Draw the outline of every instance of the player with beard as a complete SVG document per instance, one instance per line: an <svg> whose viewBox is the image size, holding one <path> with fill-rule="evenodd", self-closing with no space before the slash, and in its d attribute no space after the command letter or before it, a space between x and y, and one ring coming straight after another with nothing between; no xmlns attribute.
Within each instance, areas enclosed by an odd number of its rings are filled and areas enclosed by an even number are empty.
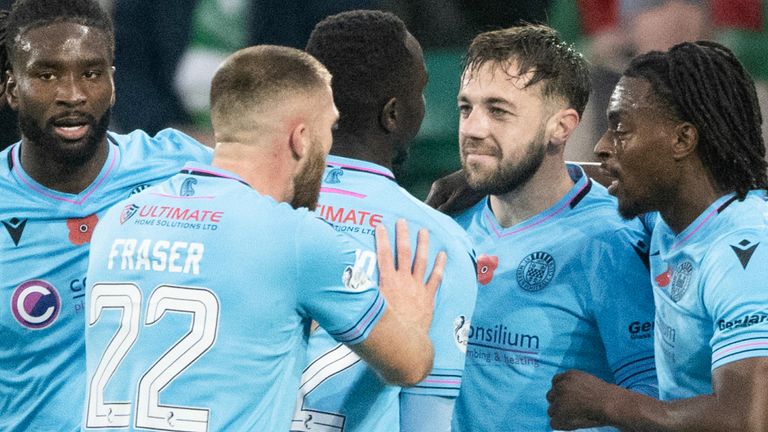
<svg viewBox="0 0 768 432"><path fill-rule="evenodd" d="M0 430L68 431L79 428L85 390L84 313L85 278L91 232L109 206L177 171L187 160L210 161L210 151L183 134L168 129L151 138L139 130L126 136L107 132L110 109L114 100L113 65L114 38L111 21L95 0L17 0L7 18L3 50L9 57L6 95L9 105L19 113L22 139L0 154L0 281L0 411Z"/></svg>
<svg viewBox="0 0 768 432"><path fill-rule="evenodd" d="M545 393L554 374L570 368L582 369L625 388L654 395L656 386L652 339L653 299L648 279L646 235L639 220L623 221L616 212L616 202L601 185L592 182L577 165L566 164L563 155L565 143L578 124L590 91L586 61L547 26L529 25L478 34L468 49L458 97L460 150L463 169L470 187L489 196L455 218L472 237L478 257L479 290L475 312L468 336L467 365L452 425L455 431L501 430L520 431L550 430Z"/></svg>
<svg viewBox="0 0 768 432"><path fill-rule="evenodd" d="M762 119L753 81L731 51L717 43L702 41L678 44L666 52L651 52L633 59L614 90L607 109L609 128L594 149L604 168L614 179L609 191L618 197L620 213L627 218L651 211L645 218L652 231L650 262L656 309L656 350L661 401L630 393L582 372L570 371L554 378L549 396L553 427L569 430L587 425L613 425L624 430L653 431L768 431L766 400L768 393L768 326L766 276L768 224L764 199L768 182L761 125Z"/></svg>
<svg viewBox="0 0 768 432"><path fill-rule="evenodd" d="M265 45L242 49L225 60L212 79L211 108L216 145L212 166L191 162L172 178L132 197L108 211L94 234L88 273L88 325L86 329L88 392L83 424L87 430L107 429L275 431L287 430L304 361L310 322L314 319L339 342L345 343L393 385L414 385L430 372L434 351L427 335L446 256L440 253L425 286L428 241L425 232L420 233L412 269L406 223L397 224L397 270L384 227L376 229L381 287L365 274L366 257L356 257L352 244L304 207L314 208L326 156L332 143L332 129L338 119L327 70L313 57L297 49Z"/></svg>
<svg viewBox="0 0 768 432"><path fill-rule="evenodd" d="M431 257L443 250L449 254L444 280L436 299L435 319L429 334L435 348L434 366L428 377L415 386L407 388L389 385L376 375L373 370L321 328L312 333L309 343L309 356L302 380L291 431L333 430L338 432L449 431L453 406L459 391L465 359L466 341L459 336L467 329L475 301L477 285L474 275L473 251L466 233L450 218L423 204L397 185L393 167L401 161L424 116L423 92L427 79L422 50L419 44L395 15L379 11L357 10L331 16L318 23L311 35L306 49L333 73L334 100L340 111L339 126L334 132L334 143L329 156L317 213L353 241L360 255L369 257L368 276L375 279L373 228L379 223L392 230L397 220L404 217L410 225L429 228Z"/></svg>

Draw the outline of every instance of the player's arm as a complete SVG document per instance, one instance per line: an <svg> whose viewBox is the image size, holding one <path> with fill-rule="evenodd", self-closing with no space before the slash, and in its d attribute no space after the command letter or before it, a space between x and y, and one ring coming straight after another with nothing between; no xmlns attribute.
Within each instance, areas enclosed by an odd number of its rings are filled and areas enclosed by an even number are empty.
<svg viewBox="0 0 768 432"><path fill-rule="evenodd" d="M571 371L553 377L553 385L547 397L550 402L549 412L553 429L570 430L587 427L614 426L626 431L693 432L737 431L754 432L768 430L768 357L746 359L726 364L712 371L713 394L666 402L636 393L605 382L583 372Z"/></svg>
<svg viewBox="0 0 768 432"><path fill-rule="evenodd" d="M409 393L401 392L400 397L400 432L449 432L451 429L451 423L454 406L456 398L443 396Z"/></svg>
<svg viewBox="0 0 768 432"><path fill-rule="evenodd" d="M406 221L400 219L396 225L396 263L391 249L386 229L380 223L376 228L377 255L380 279L379 287L388 304L381 318L371 331L370 335L361 343L350 346L363 360L379 372L387 382L403 386L415 385L426 377L432 369L434 353L428 334L433 314L435 294L441 282L446 258L444 253L439 254L427 282L424 283L427 265L428 245L428 235L426 230L420 230L418 235L415 256L411 267L411 250Z"/></svg>

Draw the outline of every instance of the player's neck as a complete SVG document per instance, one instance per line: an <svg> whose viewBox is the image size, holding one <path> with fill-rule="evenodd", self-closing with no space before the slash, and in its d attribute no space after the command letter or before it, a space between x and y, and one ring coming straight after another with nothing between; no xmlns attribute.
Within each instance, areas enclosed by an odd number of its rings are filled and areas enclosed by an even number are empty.
<svg viewBox="0 0 768 432"><path fill-rule="evenodd" d="M505 228L511 227L540 213L552 206L570 191L575 184L568 174L565 164L549 164L545 162L535 174L524 184L512 191L502 195L490 195L491 209L499 224Z"/></svg>
<svg viewBox="0 0 768 432"><path fill-rule="evenodd" d="M330 153L331 155L355 159L377 164L386 168L392 170L392 161L394 154L391 144L384 139L378 139L375 137L359 137L336 130Z"/></svg>
<svg viewBox="0 0 768 432"><path fill-rule="evenodd" d="M711 175L703 168L695 175L681 175L670 196L659 210L661 216L672 231L678 234L684 230L713 203L728 192L719 189ZM687 167L682 170L691 168Z"/></svg>
<svg viewBox="0 0 768 432"><path fill-rule="evenodd" d="M20 148L20 162L25 172L34 180L48 189L71 194L78 194L90 186L100 173L109 153L109 146L105 135L102 143L97 147L95 152L88 157L81 160L67 160L63 159L50 150L30 142L24 137Z"/></svg>
<svg viewBox="0 0 768 432"><path fill-rule="evenodd" d="M234 173L241 177L245 182L262 195L267 195L279 202L287 202L291 197L291 177L295 166L289 166L284 158L274 152L263 151L263 147L233 142L217 142L211 165Z"/></svg>

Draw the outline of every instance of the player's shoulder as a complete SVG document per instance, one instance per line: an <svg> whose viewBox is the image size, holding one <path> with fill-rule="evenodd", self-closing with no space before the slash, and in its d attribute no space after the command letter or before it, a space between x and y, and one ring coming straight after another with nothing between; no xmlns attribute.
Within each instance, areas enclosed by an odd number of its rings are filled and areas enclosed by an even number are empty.
<svg viewBox="0 0 768 432"><path fill-rule="evenodd" d="M402 215L409 220L409 216L422 226L430 231L430 237L438 239L446 245L454 245L465 250L472 250L472 243L466 231L451 217L429 206L412 195L403 188L397 185L402 201L407 212Z"/></svg>
<svg viewBox="0 0 768 432"><path fill-rule="evenodd" d="M196 161L206 163L210 162L212 158L212 151L188 135L176 129L168 128L162 130L151 136L142 130L136 130L127 134L109 133L109 139L120 148L124 158L130 161L147 163L153 161L165 159L188 161Z"/></svg>

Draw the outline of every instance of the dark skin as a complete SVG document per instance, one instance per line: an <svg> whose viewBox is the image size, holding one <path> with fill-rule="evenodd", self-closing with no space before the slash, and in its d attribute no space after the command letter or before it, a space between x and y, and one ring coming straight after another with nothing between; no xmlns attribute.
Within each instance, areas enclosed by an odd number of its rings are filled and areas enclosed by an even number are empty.
<svg viewBox="0 0 768 432"><path fill-rule="evenodd" d="M719 190L696 154L697 132L693 124L673 119L660 108L653 97L651 84L644 79L623 77L611 98L608 110L610 128L597 144L595 151L603 162L603 169L616 179L609 190L619 198L620 211L626 216L657 210L669 226L679 234L705 209L725 192ZM698 432L719 431L767 431L768 424L768 358L750 358L725 364L712 371L712 394L671 401L661 401L623 389L580 371L572 370L554 377L547 397L552 428L570 430L586 427L613 426L628 431Z"/></svg>
<svg viewBox="0 0 768 432"><path fill-rule="evenodd" d="M330 153L334 155L368 161L385 167L391 170L393 166L393 159L399 151L407 149L409 143L417 133L424 115L424 102L422 94L427 81L427 76L421 47L411 34L407 33L405 43L415 63L420 66L410 88L397 96L393 94L375 115L375 122L367 127L357 129L364 131L356 133L340 128L334 131L333 144ZM339 106L341 112L345 107Z"/></svg>
<svg viewBox="0 0 768 432"><path fill-rule="evenodd" d="M108 155L106 133L96 133L93 122L103 118L114 103L114 90L111 43L106 33L101 30L72 23L64 22L30 29L22 34L15 46L15 55L7 75L7 101L12 108L29 119L32 125L47 134L46 146L37 142L22 130L21 163L25 171L36 181L46 187L61 192L76 194L87 188L99 174Z"/></svg>

